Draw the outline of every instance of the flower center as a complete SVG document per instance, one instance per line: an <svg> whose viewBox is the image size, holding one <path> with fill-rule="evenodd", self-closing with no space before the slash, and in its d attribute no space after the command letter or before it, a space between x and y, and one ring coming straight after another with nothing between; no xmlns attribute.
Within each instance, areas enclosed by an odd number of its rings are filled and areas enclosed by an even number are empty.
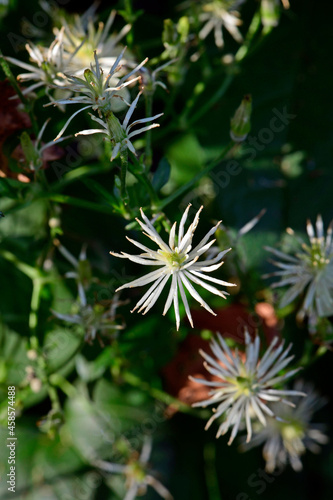
<svg viewBox="0 0 333 500"><path fill-rule="evenodd" d="M246 377L238 376L235 380L235 384L237 388L237 398L241 395L249 396L255 392L254 382L252 377Z"/></svg>
<svg viewBox="0 0 333 500"><path fill-rule="evenodd" d="M311 247L306 248L308 255L305 259L313 270L320 271L325 268L327 264L329 264L330 260L330 256L325 255L324 243L323 239L314 238L311 242Z"/></svg>
<svg viewBox="0 0 333 500"><path fill-rule="evenodd" d="M295 439L303 438L304 436L304 431L302 427L298 422L294 422L294 423L283 424L282 426L281 433L282 437L287 441L292 441Z"/></svg>
<svg viewBox="0 0 333 500"><path fill-rule="evenodd" d="M182 252L179 252L176 248L173 252L159 251L160 254L166 262L171 269L180 269L182 265L187 258L186 254Z"/></svg>

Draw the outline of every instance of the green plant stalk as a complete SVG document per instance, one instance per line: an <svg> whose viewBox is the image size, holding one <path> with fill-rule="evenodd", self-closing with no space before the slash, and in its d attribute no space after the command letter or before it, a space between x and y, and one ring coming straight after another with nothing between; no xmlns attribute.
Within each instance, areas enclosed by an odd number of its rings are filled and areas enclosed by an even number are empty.
<svg viewBox="0 0 333 500"><path fill-rule="evenodd" d="M129 164L129 167L130 171L136 178L146 189L151 199L153 205L152 209L153 208L157 207L160 201L158 196L152 185L150 180L148 174L141 170L145 169L144 168L139 162L133 153L130 152L130 157L133 162L141 171L138 172L135 168L131 168L131 164Z"/></svg>
<svg viewBox="0 0 333 500"><path fill-rule="evenodd" d="M149 393L152 397L164 403L168 406L172 406L176 409L184 413L191 414L198 416L200 412L187 405L160 389L152 387L149 383L143 381L135 375L129 372L122 372L121 375L122 379L129 384L135 387L138 387L145 392ZM207 416L205 411L204 419Z"/></svg>
<svg viewBox="0 0 333 500"><path fill-rule="evenodd" d="M121 173L120 178L121 182L120 191L122 199L124 203L125 206L127 203L128 196L126 188L126 177L128 166L128 154L127 150L125 151L120 153L121 167Z"/></svg>
<svg viewBox="0 0 333 500"><path fill-rule="evenodd" d="M260 7L252 18L251 22L249 27L244 41L242 45L238 50L235 56L235 61L239 62L245 58L248 53L252 43L261 25ZM258 40L260 44L264 36ZM258 42L254 45L257 47Z"/></svg>
<svg viewBox="0 0 333 500"><path fill-rule="evenodd" d="M146 130L145 138L146 142L145 143L145 163L146 171L147 173L150 169L152 165L153 156L152 151L152 129L151 129L147 131ZM150 92L146 93L145 94L145 111L146 117L151 117L152 115L153 94Z"/></svg>
<svg viewBox="0 0 333 500"><path fill-rule="evenodd" d="M35 332L37 327L38 321L38 311L40 303L40 296L43 285L43 281L41 279L37 278L32 281L33 287L31 299L31 307L29 317L29 327L31 331L31 332Z"/></svg>
<svg viewBox="0 0 333 500"><path fill-rule="evenodd" d="M225 157L234 146L234 142L230 142L223 150L218 157L214 160L205 168L194 177L186 184L182 186L173 193L159 203L157 207L158 209L162 209L172 202L176 199L183 194L194 185L203 177L216 167Z"/></svg>
<svg viewBox="0 0 333 500"><path fill-rule="evenodd" d="M130 20L133 17L132 4L131 0L124 0L124 4L127 15ZM133 33L131 29L127 34L126 37L127 46L131 49L131 48L133 45Z"/></svg>
<svg viewBox="0 0 333 500"><path fill-rule="evenodd" d="M206 482L206 485L209 497L209 500L214 500L218 498L221 500L220 491L218 482L216 474L216 461L215 442L205 442L203 451L204 457L204 470Z"/></svg>
<svg viewBox="0 0 333 500"><path fill-rule="evenodd" d="M187 121L187 125L192 125L196 122L214 106L224 95L229 88L235 77L234 73L226 76L222 84L212 97L206 101L204 105L191 117ZM249 51L254 38L259 30L261 23L260 12L258 10L253 17L245 38L244 42L235 55L235 61L239 63L245 58ZM190 98L190 102L195 103L198 98L203 92L206 89L204 85L200 93L198 93ZM180 120L182 121L187 118L190 110L190 106L187 106L184 113L181 115ZM262 37L255 47L257 47L264 37ZM215 78L215 74L211 78Z"/></svg>

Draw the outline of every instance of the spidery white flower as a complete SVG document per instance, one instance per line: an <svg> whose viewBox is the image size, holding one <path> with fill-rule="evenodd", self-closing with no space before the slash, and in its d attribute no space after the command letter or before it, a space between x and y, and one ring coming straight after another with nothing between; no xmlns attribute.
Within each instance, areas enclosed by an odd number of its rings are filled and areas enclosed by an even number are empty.
<svg viewBox="0 0 333 500"><path fill-rule="evenodd" d="M159 124L154 123L136 130L131 131L132 128L139 124L148 122L156 119L162 116L163 112L152 117L149 117L137 120L130 124L129 121L133 113L142 92L139 92L137 96L130 106L121 125L119 121L115 116L110 114L107 121L98 118L90 115L92 119L102 125L103 129L88 129L81 131L74 135L89 135L99 133L106 134L114 146L110 160L112 161L117 157L119 153L127 149L136 155L136 151L131 141L132 137L151 129L159 127Z"/></svg>
<svg viewBox="0 0 333 500"><path fill-rule="evenodd" d="M152 308L171 276L171 285L163 313L165 315L173 302L175 313L177 330L179 329L180 321L178 290L184 305L187 316L192 327L193 323L184 287L210 314L216 315L206 302L202 298L190 282L192 282L225 299L228 292L223 292L209 284L205 280L224 286L237 286L231 283L203 274L214 271L224 263L220 261L230 248L219 253L214 257L198 262L199 258L211 247L216 240L209 241L221 222L220 220L192 250L192 240L199 221L199 216L203 206L198 210L192 223L185 233L185 224L191 204L189 204L181 219L178 232L178 236L176 240L176 221L170 231L168 244L164 242L142 210L141 215L144 223L137 219L145 235L158 245L159 250L153 250L129 238L128 240L145 252L138 255L131 255L124 252L120 254L109 252L114 256L127 259L143 265L158 266L158 269L149 273L143 277L121 286L118 290L146 285L153 281L152 285L135 306L132 312L136 310L145 314Z"/></svg>
<svg viewBox="0 0 333 500"><path fill-rule="evenodd" d="M266 462L266 471L272 473L276 469L282 470L289 463L295 471L299 471L303 469L300 457L305 453L307 449L318 454L321 450L320 445L326 444L329 440L323 431L325 426L319 424L315 424L311 422L314 413L326 403L325 399L321 397L314 391L313 386L302 381L297 381L294 385L294 389L303 391L308 395L299 402L296 408L287 407L278 403L272 403L271 407L274 412L278 412L283 419L279 421L274 419L268 418L266 427L259 426L255 430L252 442L248 445L243 446L244 450L263 444L263 456Z"/></svg>
<svg viewBox="0 0 333 500"><path fill-rule="evenodd" d="M259 360L260 340L257 335L253 341L246 330L245 335L246 348L245 361L238 351L232 352L223 338L218 333L218 341L212 340L210 346L213 353L216 357L215 359L203 351L199 351L205 361L204 365L208 372L219 379L211 381L189 377L194 381L215 388L210 391L211 398L193 404L194 407L205 407L209 405L216 405L215 412L207 423L205 429L209 428L213 421L224 415L224 421L220 424L216 437L226 434L228 430L232 429L228 444L232 443L240 428L241 424L245 421L247 432L247 443L252 439L252 419L258 419L263 426L267 426L267 417L278 418L267 404L267 402L280 401L286 405L294 406L292 402L285 400L283 396L306 395L298 391L273 389L279 384L296 373L300 369L294 369L282 375L278 375L289 363L294 356L287 357L292 345L290 344L284 351L284 342L277 346L278 338L275 338L261 359Z"/></svg>
<svg viewBox="0 0 333 500"><path fill-rule="evenodd" d="M322 218L318 215L315 229L309 220L307 223L307 229L310 245L305 244L302 240L298 240L301 247L301 251L292 256L270 247L265 248L281 260L272 262L280 269L272 274L265 275L265 277L278 276L282 279L271 286L274 287L279 287L287 285L291 285L289 289L284 295L280 303L280 307L284 307L293 301L296 297L305 293L304 301L298 314L299 319L309 316L310 322L314 322L318 316L323 317L333 315L333 244L332 240L333 224L332 220L325 236ZM287 229L288 234L294 235L293 230Z"/></svg>
<svg viewBox="0 0 333 500"><path fill-rule="evenodd" d="M221 48L224 46L223 31L223 26L238 43L241 43L243 39L238 27L243 23L239 18L239 13L235 9L239 7L245 0L240 0L236 1L232 0L214 0L214 1L203 4L202 12L199 16L199 20L205 23L198 36L202 39L206 38L213 29L214 31L215 43L217 47Z"/></svg>
<svg viewBox="0 0 333 500"><path fill-rule="evenodd" d="M124 304L119 299L118 293L111 300L108 309L98 303L92 305L88 303L86 295L86 290L93 281L90 265L86 255L86 247L84 246L81 251L78 260L61 244L57 242L57 246L60 252L73 266L75 270L65 273L65 278L74 278L77 282L79 301L76 305L76 311L72 314L63 314L51 309L51 311L56 318L69 323L80 325L85 333L85 341L91 342L99 334L111 337L116 335L118 331L123 329L125 325L116 323L117 306Z"/></svg>
<svg viewBox="0 0 333 500"><path fill-rule="evenodd" d="M146 494L148 486L151 486L158 494L162 498L166 500L173 500L172 496L162 483L156 479L149 469L148 463L152 448L152 442L151 438L147 436L144 441L139 458L135 460L131 460L128 464L124 465L97 460L92 463L101 470L111 473L125 474L126 478L126 487L127 491L124 500L135 500L139 496Z"/></svg>
<svg viewBox="0 0 333 500"><path fill-rule="evenodd" d="M122 48L118 45L121 39L132 29L130 24L125 25L118 34L110 34L117 12L112 9L105 24L99 21L96 29L94 22L96 6L92 5L82 16L76 14L68 19L62 17L58 20L63 27L64 32L63 41L66 55L75 52L75 57L71 58L68 71L76 76L81 76L84 69L89 65L92 53L96 51L100 64L103 69L108 68L113 65L119 54ZM55 34L59 30L55 27Z"/></svg>
<svg viewBox="0 0 333 500"><path fill-rule="evenodd" d="M24 95L29 93L43 86L49 87L50 85L61 87L67 84L67 80L65 73L71 60L75 53L65 55L63 44L63 39L64 29L61 29L57 35L49 48L35 45L31 42L25 46L29 54L32 65L11 57L6 57L7 61L29 71L26 73L22 73L17 76L17 79L22 82L34 81L36 82L22 91Z"/></svg>
<svg viewBox="0 0 333 500"><path fill-rule="evenodd" d="M64 132L73 118L81 112L90 108L99 112L100 116L113 110L113 104L116 98L124 99L120 92L126 87L139 79L139 77L128 80L135 73L146 63L147 59L143 61L127 74L118 80L115 87L110 86L110 81L119 71L121 67L120 64L125 48L118 57L111 68L107 76L104 76L103 70L100 66L96 52L94 53L95 65L95 69L92 64L90 69L86 69L84 73L84 79L73 76L68 76L69 85L63 88L73 93L77 93L77 96L58 100L47 105L81 104L86 105L74 113L67 121L55 139L56 141Z"/></svg>

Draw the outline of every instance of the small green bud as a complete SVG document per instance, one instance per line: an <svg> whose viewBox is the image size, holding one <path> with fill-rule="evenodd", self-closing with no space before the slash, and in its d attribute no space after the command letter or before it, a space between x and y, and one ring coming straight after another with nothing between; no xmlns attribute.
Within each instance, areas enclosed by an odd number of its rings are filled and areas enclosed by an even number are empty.
<svg viewBox="0 0 333 500"><path fill-rule="evenodd" d="M280 12L280 0L261 0L260 14L262 23L265 28L270 28L275 27L279 24Z"/></svg>
<svg viewBox="0 0 333 500"><path fill-rule="evenodd" d="M42 166L42 160L39 155L35 148L33 143L28 133L25 130L20 137L20 141L23 152L27 163L32 171L37 170Z"/></svg>
<svg viewBox="0 0 333 500"><path fill-rule="evenodd" d="M231 121L230 126L230 135L232 140L236 142L241 142L245 140L247 136L251 129L251 122L250 122L252 107L252 99L250 94L245 95L240 105L237 109Z"/></svg>
<svg viewBox="0 0 333 500"><path fill-rule="evenodd" d="M90 69L88 69L88 68L84 70L84 77L88 84L93 85L97 84L96 83L96 79L93 73Z"/></svg>

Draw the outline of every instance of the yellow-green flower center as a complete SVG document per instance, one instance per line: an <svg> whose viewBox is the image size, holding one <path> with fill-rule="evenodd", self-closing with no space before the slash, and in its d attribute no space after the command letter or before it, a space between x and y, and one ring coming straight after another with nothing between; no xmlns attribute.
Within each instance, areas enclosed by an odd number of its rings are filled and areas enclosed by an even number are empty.
<svg viewBox="0 0 333 500"><path fill-rule="evenodd" d="M254 382L253 377L245 376L238 376L233 382L237 389L236 398L240 397L242 395L248 397L255 393L256 391Z"/></svg>
<svg viewBox="0 0 333 500"><path fill-rule="evenodd" d="M304 430L302 426L299 422L295 422L282 423L281 430L281 434L283 439L287 441L292 441L296 439L302 439L304 436Z"/></svg>
<svg viewBox="0 0 333 500"><path fill-rule="evenodd" d="M314 271L320 271L325 268L330 261L330 257L328 257L325 253L324 247L324 243L323 239L317 238L313 238L311 242L311 247L304 247L307 252L305 259Z"/></svg>
<svg viewBox="0 0 333 500"><path fill-rule="evenodd" d="M170 253L171 252L163 251L159 251L160 254L169 266L170 268L175 269L180 269L182 264L184 263L187 257L186 253L180 252L176 249L176 250Z"/></svg>

